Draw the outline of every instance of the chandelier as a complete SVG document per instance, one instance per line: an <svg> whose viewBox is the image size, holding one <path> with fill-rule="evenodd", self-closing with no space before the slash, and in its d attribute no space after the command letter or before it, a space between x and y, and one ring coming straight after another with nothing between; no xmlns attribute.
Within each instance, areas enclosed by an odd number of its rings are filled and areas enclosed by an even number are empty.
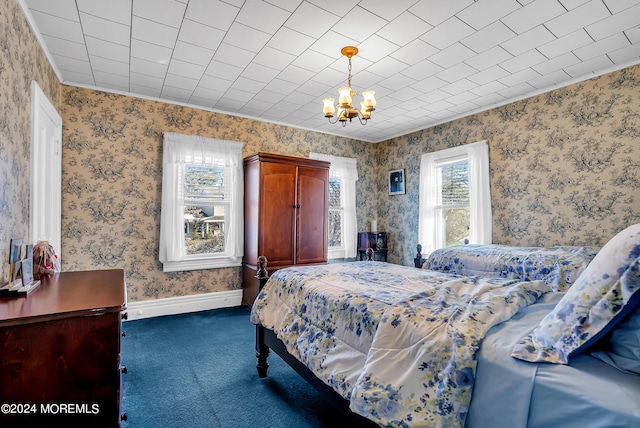
<svg viewBox="0 0 640 428"><path fill-rule="evenodd" d="M352 100L356 93L351 90L351 58L358 53L358 48L351 46L347 46L341 49L341 54L348 58L348 75L347 86L338 89L339 97L337 108L338 112L335 121L331 120L336 110L334 104L335 98L327 98L323 99L323 109L324 115L328 118L330 123L334 123L341 122L343 128L346 124L347 120L352 121L356 116L362 125L366 124L372 113L375 109L376 101L374 97L375 91L371 90L367 90L362 93L364 99L360 104L360 110L353 109Z"/></svg>

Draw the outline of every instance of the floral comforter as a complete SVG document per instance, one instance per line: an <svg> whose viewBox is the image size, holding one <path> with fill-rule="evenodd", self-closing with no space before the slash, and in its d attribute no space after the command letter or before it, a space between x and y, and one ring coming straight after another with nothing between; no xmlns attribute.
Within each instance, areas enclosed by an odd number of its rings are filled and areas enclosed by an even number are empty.
<svg viewBox="0 0 640 428"><path fill-rule="evenodd" d="M521 282L505 278L466 277L378 262L361 262L283 269L274 273L254 304L250 320L273 330L286 346L289 352L311 369L317 376L349 401L351 410L384 426L463 426L471 398L476 366L475 354L486 332L493 326L510 318L521 308L533 303L551 288L542 281Z"/></svg>
<svg viewBox="0 0 640 428"><path fill-rule="evenodd" d="M468 244L442 248L431 253L422 268L467 276L478 275L500 277L526 281L535 280L543 280L555 291L566 291L579 276L599 251L600 247L585 246L522 247L492 244Z"/></svg>

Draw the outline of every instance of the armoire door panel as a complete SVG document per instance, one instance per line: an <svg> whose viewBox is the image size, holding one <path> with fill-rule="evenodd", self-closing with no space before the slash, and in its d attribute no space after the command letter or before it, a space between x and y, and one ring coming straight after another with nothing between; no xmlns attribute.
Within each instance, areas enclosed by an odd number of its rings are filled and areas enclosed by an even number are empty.
<svg viewBox="0 0 640 428"><path fill-rule="evenodd" d="M262 165L261 196L261 218L259 244L259 254L267 257L269 266L280 266L294 264L295 234L295 192L296 166L266 163Z"/></svg>
<svg viewBox="0 0 640 428"><path fill-rule="evenodd" d="M327 218L328 208L327 191L328 171L310 168L298 168L297 206L298 204L297 231L296 264L316 263L326 262L327 244Z"/></svg>

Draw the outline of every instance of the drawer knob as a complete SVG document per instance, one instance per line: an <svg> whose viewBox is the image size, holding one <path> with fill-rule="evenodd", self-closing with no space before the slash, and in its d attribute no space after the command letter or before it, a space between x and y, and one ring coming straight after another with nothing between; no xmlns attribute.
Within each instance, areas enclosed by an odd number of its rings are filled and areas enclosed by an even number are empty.
<svg viewBox="0 0 640 428"><path fill-rule="evenodd" d="M127 419L128 417L126 412L122 414L121 417L121 421L127 421Z"/></svg>
<svg viewBox="0 0 640 428"><path fill-rule="evenodd" d="M124 330L121 335L122 337L126 337L126 333Z"/></svg>
<svg viewBox="0 0 640 428"><path fill-rule="evenodd" d="M128 314L129 313L125 312L121 314L121 319L124 320L128 320Z"/></svg>
<svg viewBox="0 0 640 428"><path fill-rule="evenodd" d="M128 371L126 366L121 366L121 369L120 370L122 374L127 374Z"/></svg>

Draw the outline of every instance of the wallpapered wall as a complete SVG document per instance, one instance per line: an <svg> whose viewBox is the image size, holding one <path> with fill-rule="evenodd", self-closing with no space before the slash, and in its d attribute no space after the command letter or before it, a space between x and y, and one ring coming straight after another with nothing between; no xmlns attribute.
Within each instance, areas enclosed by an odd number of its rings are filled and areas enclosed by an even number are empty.
<svg viewBox="0 0 640 428"><path fill-rule="evenodd" d="M135 301L232 289L240 287L240 268L164 274L157 259L161 186L161 149L164 130L244 142L244 155L259 151L305 156L311 151L358 158L357 203L359 230L366 230L370 219L378 218L379 230L389 231L390 262L412 265L418 233L418 186L420 154L486 139L490 147L491 184L494 225L493 238L496 243L526 245L581 244L601 245L624 226L640 221L640 65L536 97L375 145L328 135L157 102L60 85L15 2L0 2L0 244L0 260L8 260L8 244L10 237L28 238L30 117L30 80L35 79L63 116L63 246L61 253L63 270L122 268L127 272L129 301ZM387 179L388 170L406 169L407 195L388 196ZM3 261L3 279L8 279L8 269Z"/></svg>
<svg viewBox="0 0 640 428"><path fill-rule="evenodd" d="M30 183L30 150L31 80L37 82L54 106L59 107L60 84L22 14L16 1L1 1L0 6L0 267L0 284L9 281L9 243L11 238L28 240Z"/></svg>
<svg viewBox="0 0 640 428"><path fill-rule="evenodd" d="M364 142L169 104L63 85L62 96L63 137L62 254L63 270L122 268L127 272L129 300L134 301L233 289L241 286L241 268L236 268L170 273L163 273L158 258L162 168L162 134L166 131L243 142L243 156L259 151L307 157L310 151L357 158L360 177L356 187L359 194L373 194L373 156L376 146ZM376 214L375 198L360 198L358 202L358 220L362 225Z"/></svg>
<svg viewBox="0 0 640 428"><path fill-rule="evenodd" d="M489 145L493 223L493 243L532 246L563 245L590 245L601 246L626 226L640 222L640 66L635 66L528 99L384 142L377 147L376 160L381 172L405 167L407 195L383 196L387 190L382 177L378 177L380 197L377 207L382 227L392 231L390 261L409 265L415 255L415 246L418 235L418 196L420 157L423 153L440 150L486 139Z"/></svg>

